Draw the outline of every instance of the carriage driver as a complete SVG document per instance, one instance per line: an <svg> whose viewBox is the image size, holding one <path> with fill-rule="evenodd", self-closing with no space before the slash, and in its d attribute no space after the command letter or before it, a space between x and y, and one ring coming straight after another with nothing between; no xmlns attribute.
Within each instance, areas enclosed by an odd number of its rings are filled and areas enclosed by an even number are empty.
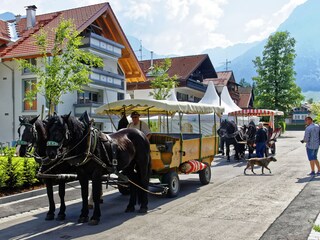
<svg viewBox="0 0 320 240"><path fill-rule="evenodd" d="M128 128L135 128L143 132L147 137L150 141L151 134L151 130L149 128L147 124L139 119L140 115L137 111L133 111L131 114L132 122L128 124Z"/></svg>

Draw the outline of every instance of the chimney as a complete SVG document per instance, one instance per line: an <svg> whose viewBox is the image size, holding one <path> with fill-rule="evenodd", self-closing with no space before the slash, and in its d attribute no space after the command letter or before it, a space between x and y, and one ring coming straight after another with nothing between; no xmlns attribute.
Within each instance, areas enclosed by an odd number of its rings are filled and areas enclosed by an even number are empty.
<svg viewBox="0 0 320 240"><path fill-rule="evenodd" d="M20 14L15 16L16 20L16 24L17 23L21 20L21 15Z"/></svg>
<svg viewBox="0 0 320 240"><path fill-rule="evenodd" d="M34 27L36 22L36 11L37 7L34 5L30 5L32 6L28 6L24 7L26 8L26 13L27 25L27 29L29 29Z"/></svg>

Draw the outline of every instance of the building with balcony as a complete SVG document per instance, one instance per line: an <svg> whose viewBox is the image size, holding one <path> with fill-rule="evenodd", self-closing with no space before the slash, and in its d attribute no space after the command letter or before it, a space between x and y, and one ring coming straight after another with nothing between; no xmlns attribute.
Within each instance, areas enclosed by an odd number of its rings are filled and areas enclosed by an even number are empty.
<svg viewBox="0 0 320 240"><path fill-rule="evenodd" d="M171 77L175 75L179 78L177 80L178 84L175 90L178 101L182 101L199 102L203 96L205 91L207 87L203 84L205 79L210 78L216 78L217 74L208 55L207 54L203 54L199 55L186 56L178 57L171 57L171 66L168 70L168 75ZM165 59L152 59L150 60L140 61L140 65L142 69L144 74L146 75L147 81L143 82L127 82L127 90L132 98L152 98L149 94L152 90L149 82L153 80L153 76L149 75L150 70L154 65L158 65L163 63Z"/></svg>
<svg viewBox="0 0 320 240"><path fill-rule="evenodd" d="M59 104L55 110L60 114L65 114L71 111L73 115L79 116L86 110L95 120L96 127L104 131L109 131L113 129L111 122L107 117L95 116L94 109L101 105L124 98L126 91L126 82L144 82L146 78L141 69L138 61L116 17L108 3L103 3L51 13L39 15L36 14L36 5L26 7L26 17L19 16L9 21L0 21L0 137L0 142L10 142L18 139L17 132L19 124L19 116L27 116L31 117L39 115L45 116L47 104L44 97L38 94L31 104L25 100L25 95L37 80L36 76L27 69L19 70L17 62L13 59L20 58L28 59L33 64L40 66L41 55L35 44L32 36L38 33L41 28L48 33L49 43L54 43L54 34L51 30L56 28L62 19L71 19L75 25L77 30L83 38L82 49L90 52L102 58L104 63L103 68L93 68L90 76L91 82L82 88L82 92L73 92L63 95L61 99L63 103Z"/></svg>

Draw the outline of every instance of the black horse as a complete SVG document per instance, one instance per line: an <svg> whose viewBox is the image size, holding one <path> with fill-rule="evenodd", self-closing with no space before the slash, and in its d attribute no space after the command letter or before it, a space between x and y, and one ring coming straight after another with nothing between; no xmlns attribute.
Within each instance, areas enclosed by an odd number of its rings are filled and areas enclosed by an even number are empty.
<svg viewBox="0 0 320 240"><path fill-rule="evenodd" d="M18 149L20 157L33 156L37 162L41 164L39 172L45 172L53 166L50 164L43 164L42 160L46 158L46 149L47 137L45 127L46 121L41 121L38 116L31 119L23 117L19 117L20 125L18 129L19 137L18 143L19 147ZM53 187L54 183L53 179L45 179L46 186L48 199L49 203L49 210L46 216L45 220L53 220L55 215L55 205L53 191ZM66 207L65 202L65 181L60 180L59 183L60 210L56 219L59 220L64 220L66 215L65 214ZM32 153L32 148L35 150ZM61 168L61 166L58 167Z"/></svg>
<svg viewBox="0 0 320 240"><path fill-rule="evenodd" d="M238 160L244 155L245 149L245 145L241 143L238 143L244 140L244 135L245 129L241 129L239 130L238 131L237 126L234 121L223 120L221 123L220 127L217 131L217 132L221 139L221 141L224 141L226 145L226 152L227 160L230 161L230 145L233 145L235 150L235 159Z"/></svg>
<svg viewBox="0 0 320 240"><path fill-rule="evenodd" d="M94 207L93 214L88 224L95 225L99 223L101 214L99 203L101 191L102 179L102 175L115 173L124 178L124 174L133 182L145 189L148 189L150 170L151 172L150 151L150 145L148 140L144 134L140 131L135 129L123 129L115 133L107 135L95 129L91 128L88 115L85 113L79 120L72 116L68 115L59 116L55 115L49 119L47 128L48 134L48 139L47 154L50 159L56 159L60 155L63 148L67 149L67 156L75 156L73 162L77 167L77 172L81 187L81 193L83 202L80 216L78 222L82 223L88 221L88 181L92 179L92 184ZM140 205L139 213L147 213L148 197L146 191L138 191L135 185L130 184L130 200L125 212L131 212L135 211L136 199L139 194Z"/></svg>

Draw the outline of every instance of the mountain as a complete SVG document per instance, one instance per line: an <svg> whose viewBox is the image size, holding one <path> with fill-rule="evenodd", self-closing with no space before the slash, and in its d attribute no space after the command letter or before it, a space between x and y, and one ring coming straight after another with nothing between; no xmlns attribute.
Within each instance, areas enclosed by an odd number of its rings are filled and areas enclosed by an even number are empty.
<svg viewBox="0 0 320 240"><path fill-rule="evenodd" d="M203 53L205 53L209 55L210 59L214 66L219 66L224 63L223 67L225 67L225 62L227 61L231 61L237 57L243 54L251 48L255 46L259 42L254 42L252 43L241 43L230 46L225 48L219 47L204 50Z"/></svg>
<svg viewBox="0 0 320 240"><path fill-rule="evenodd" d="M15 19L15 15L14 14L9 12L5 12L5 13L0 14L0 19L4 21Z"/></svg>
<svg viewBox="0 0 320 240"><path fill-rule="evenodd" d="M139 61L151 59L151 50L147 49L140 45L142 45L142 44L138 38L128 35L127 34L127 38L133 50ZM169 57L173 57L177 55L161 55L154 52L153 55L153 59L164 58Z"/></svg>
<svg viewBox="0 0 320 240"><path fill-rule="evenodd" d="M309 0L296 8L288 18L287 20L280 25L277 31L288 31L291 37L296 38L296 46L295 48L297 56L295 60L296 81L297 85L301 87L303 92L310 91L320 91L320 46L319 42L320 36L320 0ZM233 60L230 68L233 72L238 82L243 78L248 82L252 82L252 77L257 75L252 61L257 56L261 56L267 40L263 40L247 51ZM217 71L224 70L224 64L219 67L215 67Z"/></svg>

